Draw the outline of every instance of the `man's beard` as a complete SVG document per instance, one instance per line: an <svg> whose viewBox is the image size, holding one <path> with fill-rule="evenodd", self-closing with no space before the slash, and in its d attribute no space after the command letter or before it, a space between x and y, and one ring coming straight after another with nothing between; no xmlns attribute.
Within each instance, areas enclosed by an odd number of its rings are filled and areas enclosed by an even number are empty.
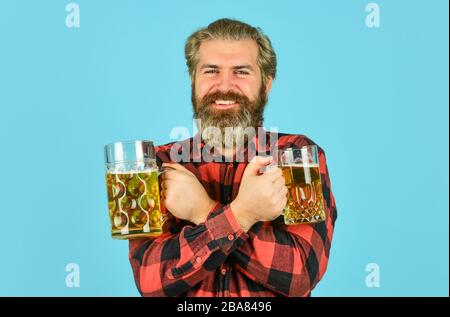
<svg viewBox="0 0 450 317"><path fill-rule="evenodd" d="M248 131L256 132L257 127L262 126L264 109L267 102L264 86L263 84L255 101L251 102L247 96L232 91L224 92L217 91L206 95L200 100L195 97L195 86L193 83L191 96L194 113L194 118L200 119L199 131L202 138L205 143L212 148L229 149L245 146L248 142L248 137L252 134ZM217 100L233 100L239 105L229 109L217 109L210 105Z"/></svg>

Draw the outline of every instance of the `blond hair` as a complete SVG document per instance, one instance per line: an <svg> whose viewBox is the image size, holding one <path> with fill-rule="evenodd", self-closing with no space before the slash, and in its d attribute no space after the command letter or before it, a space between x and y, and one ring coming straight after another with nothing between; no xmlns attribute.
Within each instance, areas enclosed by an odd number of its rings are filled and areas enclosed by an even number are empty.
<svg viewBox="0 0 450 317"><path fill-rule="evenodd" d="M262 74L262 83L265 84L269 78L275 79L276 73L276 55L269 38L263 33L261 29L242 22L237 20L223 18L213 22L206 27L198 30L189 36L185 44L185 54L186 62L192 82L194 81L196 69L199 59L199 49L202 42L215 39L236 40L245 40L250 39L256 41L259 51L257 62Z"/></svg>

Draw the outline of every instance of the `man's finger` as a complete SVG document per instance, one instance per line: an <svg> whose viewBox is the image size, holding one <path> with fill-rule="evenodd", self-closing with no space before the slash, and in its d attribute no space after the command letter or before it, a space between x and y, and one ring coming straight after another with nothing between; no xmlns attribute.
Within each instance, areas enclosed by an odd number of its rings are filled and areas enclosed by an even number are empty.
<svg viewBox="0 0 450 317"><path fill-rule="evenodd" d="M285 182L283 177L280 177L276 179L273 183L273 188L276 190L281 190L284 186L285 188Z"/></svg>
<svg viewBox="0 0 450 317"><path fill-rule="evenodd" d="M276 180L281 177L282 177L282 171L279 167L275 168L271 171L263 174L261 177L265 178L268 181L272 181L272 182Z"/></svg>
<svg viewBox="0 0 450 317"><path fill-rule="evenodd" d="M167 189L168 185L168 181L167 180L163 180L161 183L161 189Z"/></svg>
<svg viewBox="0 0 450 317"><path fill-rule="evenodd" d="M258 175L258 173L261 167L269 165L273 160L273 157L269 156L266 157L262 156L255 156L249 163L246 167L244 172L243 177L249 175Z"/></svg>
<svg viewBox="0 0 450 317"><path fill-rule="evenodd" d="M182 165L178 163L163 163L162 166L164 168L168 167L183 172L187 173L193 176L194 176L194 174Z"/></svg>
<svg viewBox="0 0 450 317"><path fill-rule="evenodd" d="M195 176L182 171L176 170L174 170L176 169L165 172L162 176L162 180L180 181L184 179L190 179Z"/></svg>
<svg viewBox="0 0 450 317"><path fill-rule="evenodd" d="M286 196L288 192L288 188L285 186L283 186L281 190L281 194L284 196Z"/></svg>
<svg viewBox="0 0 450 317"><path fill-rule="evenodd" d="M178 172L177 170L170 168L170 169L168 168L164 170L163 171L161 174L161 179L164 180L168 179L170 175L171 174Z"/></svg>

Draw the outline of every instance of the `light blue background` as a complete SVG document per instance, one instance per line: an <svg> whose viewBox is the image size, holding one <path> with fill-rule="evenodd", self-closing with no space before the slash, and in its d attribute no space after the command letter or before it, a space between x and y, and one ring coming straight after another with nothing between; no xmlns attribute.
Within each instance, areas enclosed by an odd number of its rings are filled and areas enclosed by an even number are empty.
<svg viewBox="0 0 450 317"><path fill-rule="evenodd" d="M326 150L333 189L339 214L327 273L314 292L314 296L449 296L448 227L448 149L448 1L377 1L381 9L381 28L375 29L365 26L365 5L370 1L205 1L77 1L81 10L81 28L70 29L65 26L65 6L69 1L0 1L0 164L1 168L0 201L1 228L0 233L0 295L58 295L65 296L96 295L138 296L128 259L128 242L110 239L103 170L103 145L116 140L151 138L159 144L168 142L171 129L176 126L192 127L189 80L183 56L184 41L192 31L220 17L233 17L261 27L271 38L279 59L278 77L274 84L266 114L266 127L279 126L281 131L308 135ZM79 263L81 271L80 288L67 288L65 266L71 262ZM365 287L366 265L372 262L379 264L381 277L379 289Z"/></svg>

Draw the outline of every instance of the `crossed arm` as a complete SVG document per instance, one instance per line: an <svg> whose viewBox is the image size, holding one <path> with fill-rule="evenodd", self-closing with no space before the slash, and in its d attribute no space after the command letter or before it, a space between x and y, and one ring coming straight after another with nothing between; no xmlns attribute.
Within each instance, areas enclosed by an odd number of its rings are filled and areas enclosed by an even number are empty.
<svg viewBox="0 0 450 317"><path fill-rule="evenodd" d="M245 209L245 200L239 200L239 195L231 204L223 205L213 201L199 194L202 203L192 205L192 210L184 209L185 215L177 215L177 204L174 199L171 207L170 199L193 194L188 192L181 193L168 182L163 187L163 195L170 200L168 209L175 212L175 216L191 221L193 225L184 226L179 233L166 233L156 238L135 240L130 241L130 260L137 286L141 294L149 296L176 296L185 292L212 274L228 258L237 271L273 292L287 296L303 296L308 295L325 273L327 265L336 215L336 209L326 165L325 154L321 151L320 158L323 188L327 218L325 222L312 225L286 226L278 221L268 222L279 216L278 206L284 206L285 202L281 199L249 198L253 203L253 209ZM264 179L252 174L251 169L246 176L248 182L261 181L258 185L260 195L262 183L266 182L273 191L266 195L283 197L283 185L279 188L274 185L278 178L275 174L271 175ZM263 206L264 213L259 211L259 205ZM273 212L266 212L269 204ZM188 188L198 189L195 184ZM175 190L171 196L170 187ZM241 187L245 180L243 176ZM194 211L195 206L200 208Z"/></svg>

